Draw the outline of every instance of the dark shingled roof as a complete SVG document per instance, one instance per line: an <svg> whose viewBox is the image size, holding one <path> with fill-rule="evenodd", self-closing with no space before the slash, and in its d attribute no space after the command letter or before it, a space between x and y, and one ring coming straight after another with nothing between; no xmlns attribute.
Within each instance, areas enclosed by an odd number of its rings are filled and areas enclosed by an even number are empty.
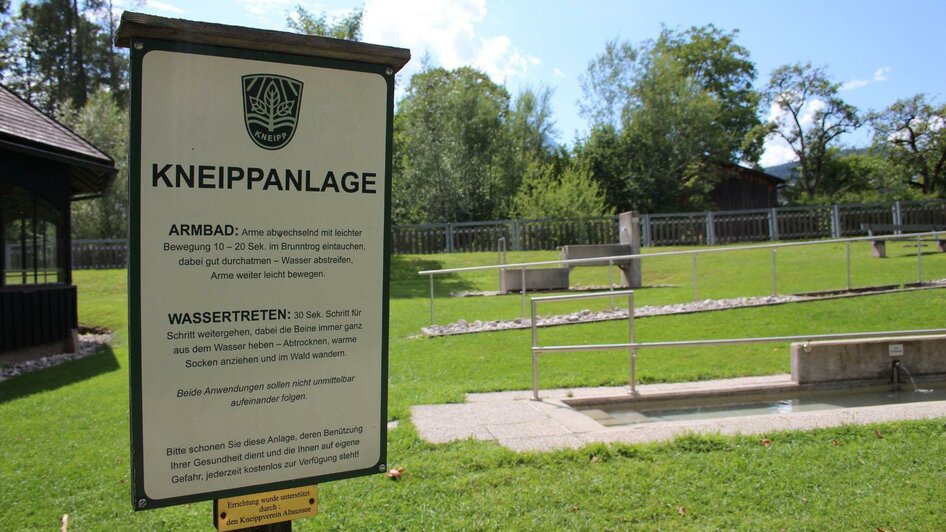
<svg viewBox="0 0 946 532"><path fill-rule="evenodd" d="M101 194L115 173L114 161L107 155L75 133L44 114L4 86L0 84L0 149L7 149L46 159L53 160L67 164L71 168L70 183L73 196L92 196Z"/></svg>

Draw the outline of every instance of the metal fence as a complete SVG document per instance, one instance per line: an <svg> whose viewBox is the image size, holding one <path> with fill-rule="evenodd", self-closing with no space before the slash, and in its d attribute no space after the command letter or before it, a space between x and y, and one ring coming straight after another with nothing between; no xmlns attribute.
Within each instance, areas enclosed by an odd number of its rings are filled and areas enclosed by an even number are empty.
<svg viewBox="0 0 946 532"><path fill-rule="evenodd" d="M118 269L127 267L128 259L128 241L123 239L113 239L109 240L72 240L72 270L85 269Z"/></svg>
<svg viewBox="0 0 946 532"><path fill-rule="evenodd" d="M888 204L863 205L859 204L842 204L826 206L787 207L756 210L653 214L641 214L642 246L652 246L717 244L864 236L868 233L861 229L861 224L881 224L904 225L917 224L946 225L946 201L909 202L905 201ZM484 251L493 251L499 238L506 238L510 250L523 251L554 249L563 245L614 243L618 241L618 216L610 216L592 219L546 220L507 220L484 222L393 226L394 253L421 254Z"/></svg>
<svg viewBox="0 0 946 532"><path fill-rule="evenodd" d="M909 202L903 201L890 204L844 204L825 206L786 207L756 210L653 214L641 214L641 237L643 246L696 245L714 245L741 242L755 242L865 236L867 232L861 229L861 224L909 225L913 224L946 225L946 201ZM591 219L517 220L411 225L396 225L392 227L392 245L394 254L425 254L484 251L495 251L499 239L505 238L510 251L552 250L565 245L614 243L619 241L617 215ZM73 242L73 269L121 268L127 265L127 243L123 240L77 240Z"/></svg>

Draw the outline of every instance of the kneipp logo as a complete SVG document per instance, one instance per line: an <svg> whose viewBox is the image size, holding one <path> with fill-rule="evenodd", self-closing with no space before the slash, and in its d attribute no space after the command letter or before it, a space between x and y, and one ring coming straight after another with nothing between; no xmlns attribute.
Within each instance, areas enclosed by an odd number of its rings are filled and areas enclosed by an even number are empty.
<svg viewBox="0 0 946 532"><path fill-rule="evenodd" d="M297 127L303 87L303 82L288 77L268 74L255 74L242 76L244 119L248 134L255 144L264 149L275 150L281 149L291 141Z"/></svg>

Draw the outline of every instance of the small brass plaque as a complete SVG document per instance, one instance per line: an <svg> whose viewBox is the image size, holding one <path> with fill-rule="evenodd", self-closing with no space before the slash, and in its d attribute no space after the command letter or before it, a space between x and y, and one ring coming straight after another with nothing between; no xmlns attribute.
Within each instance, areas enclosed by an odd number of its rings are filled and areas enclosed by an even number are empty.
<svg viewBox="0 0 946 532"><path fill-rule="evenodd" d="M228 531L288 521L318 515L318 488L314 485L303 487L218 499L215 506L215 521L218 531Z"/></svg>

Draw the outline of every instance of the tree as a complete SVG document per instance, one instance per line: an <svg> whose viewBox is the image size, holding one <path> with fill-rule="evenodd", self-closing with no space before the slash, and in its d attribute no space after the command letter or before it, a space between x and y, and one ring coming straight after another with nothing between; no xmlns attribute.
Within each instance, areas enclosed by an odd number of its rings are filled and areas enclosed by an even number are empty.
<svg viewBox="0 0 946 532"><path fill-rule="evenodd" d="M836 203L858 203L867 204L890 203L901 200L920 200L924 197L919 187L911 186L902 169L892 162L888 155L876 149L864 150L843 150L833 147L828 149L828 156L824 168L824 179L819 192L814 198L799 194L801 190L789 188L783 192L791 203L821 205Z"/></svg>
<svg viewBox="0 0 946 532"><path fill-rule="evenodd" d="M599 180L610 205L620 210L632 208L659 211L706 205L709 192L715 184L714 173L700 173L710 161L756 161L761 150L761 140L746 141L747 136L759 123L755 113L760 96L751 88L756 72L747 50L735 43L736 32L726 33L710 25L680 32L664 29L656 40L636 46L626 43L609 42L604 53L591 62L583 79L582 113L593 122L589 137L575 147L579 165Z"/></svg>
<svg viewBox="0 0 946 532"><path fill-rule="evenodd" d="M327 15L323 12L318 15L314 15L304 8L301 4L297 4L294 12L287 17L287 27L295 32L307 35L327 37L356 41L361 41L361 28L363 17L363 9L359 8L352 10L349 14L333 20L328 20Z"/></svg>
<svg viewBox="0 0 946 532"><path fill-rule="evenodd" d="M507 120L514 151L520 158L545 161L555 148L557 133L551 107L552 90L548 88L537 89L527 88L518 94L511 109Z"/></svg>
<svg viewBox="0 0 946 532"><path fill-rule="evenodd" d="M746 140L747 135L760 124L757 114L760 96L753 88L756 72L755 66L749 58L749 51L736 43L737 30L727 34L711 24L703 27L693 27L682 33L663 30L655 46L658 52L662 50L673 58L681 70L681 74L695 82L700 89L718 102L720 106L718 119L721 126L717 133L728 138L719 141L728 152L728 161L733 162L743 161L756 162L761 154L762 142L755 139Z"/></svg>
<svg viewBox="0 0 946 532"><path fill-rule="evenodd" d="M0 0L0 72L6 70L12 59L10 52L12 44L12 31L13 25L9 17L9 0Z"/></svg>
<svg viewBox="0 0 946 532"><path fill-rule="evenodd" d="M924 195L937 193L942 197L946 197L946 104L938 105L928 100L925 94L917 94L911 98L899 100L882 112L874 114L870 119L874 132L874 148L888 155L892 164L904 174L910 184L918 188Z"/></svg>
<svg viewBox="0 0 946 532"><path fill-rule="evenodd" d="M604 195L600 190L598 184L590 175L572 167L567 168L561 175L556 175L554 168L549 164L539 175L523 181L521 188L514 201L514 215L520 218L529 219L554 218L559 219L600 217L612 212L607 206Z"/></svg>
<svg viewBox="0 0 946 532"><path fill-rule="evenodd" d="M634 204L629 200L627 190L628 182L628 164L630 152L623 142L620 131L614 126L609 123L600 123L593 126L587 138L578 140L574 148L574 158L577 168L593 177L600 187L605 197L606 204L611 207L621 207Z"/></svg>
<svg viewBox="0 0 946 532"><path fill-rule="evenodd" d="M522 181L535 177L549 166L556 157L556 136L555 123L552 117L551 100L552 91L547 88L534 89L526 88L517 95L504 122L507 141L500 151L499 157L503 159L504 177L510 181L506 186L507 190L516 190Z"/></svg>
<svg viewBox="0 0 946 532"><path fill-rule="evenodd" d="M710 193L716 184L715 172L704 172L707 160L729 160L731 144L729 135L722 122L723 104L701 88L696 80L683 74L681 63L665 56L657 56L635 88L635 105L626 110L626 122L621 141L628 149L626 196L629 202L618 206L622 210L633 208L647 212L656 212L686 208L701 209L707 207Z"/></svg>
<svg viewBox="0 0 946 532"><path fill-rule="evenodd" d="M505 212L518 187L518 181L511 178L507 163L508 133L505 122L509 112L509 93L494 83L483 73L467 66L453 70L435 68L413 75L395 114L394 171L394 217L400 223L445 222L485 220L497 217Z"/></svg>
<svg viewBox="0 0 946 532"><path fill-rule="evenodd" d="M115 29L100 26L91 17L104 12L109 3L102 0L86 0L81 11L77 0L44 0L34 3L24 2L20 5L19 14L9 25L8 45L11 50L0 74L4 82L25 99L48 113L52 113L58 103L70 100L79 107L83 106L89 95L103 86L112 87L114 96L123 101L123 91L126 84L124 55L116 51L111 43L112 35L106 31ZM113 22L110 11L107 18Z"/></svg>
<svg viewBox="0 0 946 532"><path fill-rule="evenodd" d="M825 167L830 158L829 148L838 142L840 136L859 127L861 120L855 107L843 101L839 95L840 84L831 81L823 68L812 67L810 63L783 65L774 71L763 93L763 102L775 106L780 113L774 120L756 129L756 138L775 136L784 140L792 149L799 161L797 184L803 194L813 199L820 193L825 176Z"/></svg>
<svg viewBox="0 0 946 532"><path fill-rule="evenodd" d="M104 30L98 34L104 41L94 48L93 52L99 54L96 63L104 66L105 77L110 91L114 99L123 107L127 106L128 91L127 74L129 65L127 52L115 47L115 36L119 23L119 18L116 14L112 0L96 0L85 4L88 11L95 15L97 24Z"/></svg>
<svg viewBox="0 0 946 532"><path fill-rule="evenodd" d="M628 102L630 91L636 81L639 51L630 43L611 40L606 43L605 51L590 62L585 73L580 78L582 96L579 102L580 114L594 126L609 125L615 128L620 127L622 113Z"/></svg>
<svg viewBox="0 0 946 532"><path fill-rule="evenodd" d="M57 107L56 119L67 126L110 156L114 161L118 172L114 180L101 198L72 203L72 236L77 239L126 238L128 234L127 171L127 149L128 129L127 114L118 104L109 91L104 90L92 94L84 107L78 108L68 101Z"/></svg>

